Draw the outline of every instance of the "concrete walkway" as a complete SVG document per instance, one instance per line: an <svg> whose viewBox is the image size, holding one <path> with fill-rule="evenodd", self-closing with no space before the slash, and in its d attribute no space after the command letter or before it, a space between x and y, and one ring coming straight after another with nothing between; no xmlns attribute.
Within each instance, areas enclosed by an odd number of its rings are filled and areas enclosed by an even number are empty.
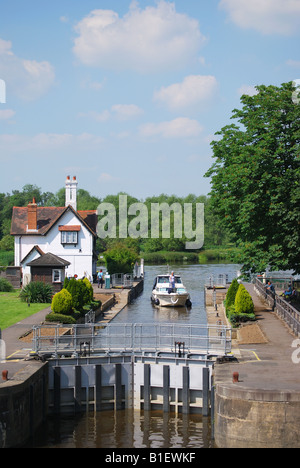
<svg viewBox="0 0 300 468"><path fill-rule="evenodd" d="M15 374L25 369L29 363L27 359L29 354L32 349L31 343L22 342L19 338L27 332L31 330L33 326L41 324L45 321L45 317L51 312L51 308L49 307L29 317L2 331L2 339L5 343L6 347L6 362L0 362L0 384L1 386L2 372L4 370L8 370L9 379L12 379ZM102 318L96 323L106 324L110 322L117 314L119 314L128 303L128 298L129 290L125 289L111 289L107 290L103 289L99 289L93 284L95 296L99 294L103 296L116 294L116 303L110 308L104 312ZM34 365L38 367L41 365L39 361L30 360L30 365Z"/></svg>
<svg viewBox="0 0 300 468"><path fill-rule="evenodd" d="M240 382L237 384L233 384L233 388L244 388L260 390L267 390L283 392L300 392L300 364L295 364L292 359L293 354L296 350L292 346L297 338L290 330L287 326L256 293L252 284L245 284L246 288L252 296L259 325L263 333L267 339L267 343L262 344L242 345L238 345L233 350L234 355L238 358L238 363L216 366L215 373L217 382L227 383L232 385L232 373L237 371L240 375ZM300 358L300 351L298 355Z"/></svg>
<svg viewBox="0 0 300 468"><path fill-rule="evenodd" d="M4 370L8 370L8 375L9 379L12 379L14 375L24 369L29 364L28 361L24 360L28 355L32 348L29 343L22 342L19 339L23 334L32 329L33 326L43 323L46 317L50 312L52 308L48 307L37 313L29 317L2 331L2 339L5 343L6 347L6 362L0 362L0 384L1 386L2 372ZM38 361L30 361L30 363L38 367L41 365Z"/></svg>

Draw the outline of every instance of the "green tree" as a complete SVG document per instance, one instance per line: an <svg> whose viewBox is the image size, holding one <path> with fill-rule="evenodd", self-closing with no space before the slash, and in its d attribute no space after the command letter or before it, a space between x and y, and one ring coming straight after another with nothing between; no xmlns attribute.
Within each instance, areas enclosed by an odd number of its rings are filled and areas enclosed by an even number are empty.
<svg viewBox="0 0 300 468"><path fill-rule="evenodd" d="M227 292L226 297L226 310L233 305L234 305L237 292L239 288L239 284L236 278L232 281L232 282Z"/></svg>
<svg viewBox="0 0 300 468"><path fill-rule="evenodd" d="M135 263L139 258L135 250L128 248L125 244L120 242L119 244L115 244L115 246L104 253L105 260L107 269L110 274L121 273L129 273L133 271L133 267Z"/></svg>
<svg viewBox="0 0 300 468"><path fill-rule="evenodd" d="M211 201L214 212L219 217L224 228L228 230L234 241L238 243L241 253L237 260L244 265L243 272L264 272L268 266L273 270L282 269L291 269L300 272L300 168L299 161L300 139L300 106L292 102L293 83L284 83L281 87L269 86L257 86L258 95L252 96L245 95L240 99L244 107L240 110L234 109L232 118L237 120L238 125L234 124L225 127L217 133L219 140L212 142L215 162L205 176L212 177L212 186Z"/></svg>

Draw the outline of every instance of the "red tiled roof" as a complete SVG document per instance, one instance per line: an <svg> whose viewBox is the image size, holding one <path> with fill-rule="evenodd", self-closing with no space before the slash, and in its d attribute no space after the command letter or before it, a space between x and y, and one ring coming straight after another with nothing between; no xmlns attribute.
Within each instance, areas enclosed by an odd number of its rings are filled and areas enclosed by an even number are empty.
<svg viewBox="0 0 300 468"><path fill-rule="evenodd" d="M38 235L42 236L47 234L50 229L56 224L65 212L71 210L84 225L89 229L92 234L96 236L97 216L97 211L93 210L88 210L75 212L71 206L66 207L37 207L37 232L27 232L28 222L28 207L14 207L13 211L11 229L11 235L15 236L28 235Z"/></svg>
<svg viewBox="0 0 300 468"><path fill-rule="evenodd" d="M59 227L59 231L62 232L79 232L81 230L81 226L80 225L76 226L68 225L60 225Z"/></svg>

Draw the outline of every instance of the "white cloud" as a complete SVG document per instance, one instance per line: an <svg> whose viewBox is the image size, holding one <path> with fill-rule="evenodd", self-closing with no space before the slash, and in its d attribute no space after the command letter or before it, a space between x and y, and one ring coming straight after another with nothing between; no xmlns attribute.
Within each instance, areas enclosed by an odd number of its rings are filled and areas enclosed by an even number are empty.
<svg viewBox="0 0 300 468"><path fill-rule="evenodd" d="M4 110L0 110L0 120L8 120L14 117L15 113L16 112L10 109L6 109Z"/></svg>
<svg viewBox="0 0 300 468"><path fill-rule="evenodd" d="M247 85L242 85L237 91L239 96L246 95L253 96L258 94L258 92L255 86Z"/></svg>
<svg viewBox="0 0 300 468"><path fill-rule="evenodd" d="M141 136L146 137L159 136L165 138L192 138L200 136L203 129L197 120L193 120L188 118L178 118L173 120L159 123L151 123L145 124L140 127L140 132Z"/></svg>
<svg viewBox="0 0 300 468"><path fill-rule="evenodd" d="M201 34L198 21L182 13L177 13L174 3L170 3L164 0L160 0L155 7L149 6L144 9L139 8L137 1L132 3L128 13L121 17L115 12L111 10L94 10L79 22L75 28L78 35L74 42L73 50L75 54L83 64L93 66L116 70L134 70L142 73L181 68L184 65L198 59L198 52L206 38Z"/></svg>
<svg viewBox="0 0 300 468"><path fill-rule="evenodd" d="M123 105L119 104L117 105L113 105L110 110L105 110L101 112L91 111L84 113L79 113L77 117L87 117L97 122L105 122L109 120L113 117L115 117L119 120L123 121L133 119L143 114L143 110L139 107L133 104L129 105Z"/></svg>
<svg viewBox="0 0 300 468"><path fill-rule="evenodd" d="M111 115L109 111L108 110L104 110L103 112L90 111L85 113L82 112L78 114L78 117L89 118L97 122L104 122L108 121L111 117Z"/></svg>
<svg viewBox="0 0 300 468"><path fill-rule="evenodd" d="M135 118L143 114L143 110L139 107L135 105L124 105L118 104L120 105L116 105L112 106L112 112L116 115L118 119L123 120L127 120L133 118Z"/></svg>
<svg viewBox="0 0 300 468"><path fill-rule="evenodd" d="M34 60L27 60L16 56L12 50L12 42L0 39L0 77L5 80L7 88L7 93L12 92L20 98L29 101L37 99L46 93L54 83L55 77L54 67L47 61L38 62Z"/></svg>
<svg viewBox="0 0 300 468"><path fill-rule="evenodd" d="M88 150L94 150L99 148L102 144L104 140L100 137L92 134L84 133L78 135L70 134L40 133L35 135L30 136L15 134L0 134L0 140L1 154L11 156L16 155L18 158L21 154L28 153L32 156L40 157L41 153L51 152L51 158L56 153L54 152L65 151L82 152L83 155Z"/></svg>
<svg viewBox="0 0 300 468"><path fill-rule="evenodd" d="M216 78L213 76L190 75L185 78L182 83L177 83L167 87L163 87L158 91L154 93L154 100L164 104L171 110L181 110L187 108L194 107L211 98L215 95L218 86Z"/></svg>
<svg viewBox="0 0 300 468"><path fill-rule="evenodd" d="M287 65L292 67L295 68L300 68L300 60L294 60L290 59L286 61L286 63Z"/></svg>
<svg viewBox="0 0 300 468"><path fill-rule="evenodd" d="M299 32L300 26L300 0L221 0L219 4L220 8L228 12L230 18L235 24L244 29L251 28L259 31L264 34L277 34L289 36Z"/></svg>

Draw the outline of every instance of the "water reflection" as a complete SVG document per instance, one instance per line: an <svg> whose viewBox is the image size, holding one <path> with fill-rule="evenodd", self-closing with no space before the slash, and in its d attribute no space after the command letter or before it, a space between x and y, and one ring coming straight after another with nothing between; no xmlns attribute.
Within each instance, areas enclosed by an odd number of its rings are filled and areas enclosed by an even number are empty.
<svg viewBox="0 0 300 468"><path fill-rule="evenodd" d="M176 323L180 322L194 324L207 324L204 296L204 287L209 277L213 276L216 280L220 274L228 274L230 280L237 276L237 272L240 268L240 265L224 264L212 265L173 265L169 267L169 271L174 270L175 274L180 275L191 296L192 304L192 308L171 308L157 307L153 306L150 300L152 289L154 279L156 275L168 273L168 266L145 266L145 275L144 290L143 294L136 299L133 304L124 309L113 321L113 323L142 323L165 322Z"/></svg>
<svg viewBox="0 0 300 468"><path fill-rule="evenodd" d="M115 448L212 448L210 424L210 419L195 415L186 415L164 414L160 412L143 412L131 410L115 412L89 413L82 416L48 420L44 430L39 432L39 438L34 441L34 447L56 447ZM154 277L159 274L166 274L168 271L166 266L147 266L143 294L131 305L126 308L114 319L114 323L153 323L157 322L203 324L207 324L204 297L204 286L210 276L217 278L219 274L228 274L230 279L235 278L240 265L221 265L190 265L170 266L170 270L181 276L191 295L193 305L191 309L181 308L175 309L159 308L153 307L150 300Z"/></svg>
<svg viewBox="0 0 300 468"><path fill-rule="evenodd" d="M212 448L211 436L210 419L195 415L171 415L158 412L141 412L132 410L117 411L111 411L100 413L88 413L80 417L75 418L67 417L58 419L50 418L45 429L40 432L39 439L34 442L33 447L72 448L154 448Z"/></svg>

